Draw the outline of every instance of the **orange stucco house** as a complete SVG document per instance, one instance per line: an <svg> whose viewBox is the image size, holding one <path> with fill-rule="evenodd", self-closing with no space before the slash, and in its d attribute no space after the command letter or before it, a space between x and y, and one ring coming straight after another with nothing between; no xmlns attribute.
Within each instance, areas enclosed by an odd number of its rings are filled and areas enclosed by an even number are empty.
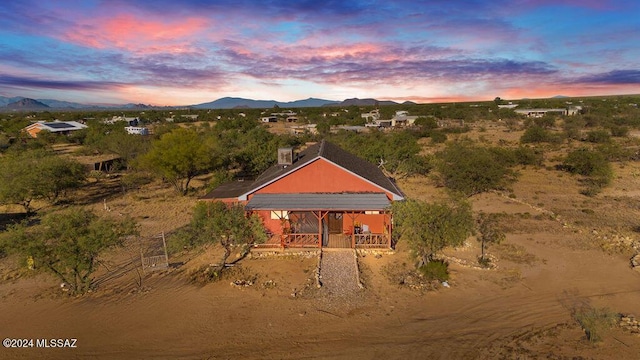
<svg viewBox="0 0 640 360"><path fill-rule="evenodd" d="M373 164L349 153L329 142L323 140L298 153L289 148L279 150L278 163L267 170L254 181L239 181L223 184L200 199L204 201L219 201L243 204L247 212L259 215L270 235L268 242L257 246L286 248L301 247L392 248L392 215L390 207L393 201L404 200L404 195L392 180L385 176L381 170Z"/></svg>

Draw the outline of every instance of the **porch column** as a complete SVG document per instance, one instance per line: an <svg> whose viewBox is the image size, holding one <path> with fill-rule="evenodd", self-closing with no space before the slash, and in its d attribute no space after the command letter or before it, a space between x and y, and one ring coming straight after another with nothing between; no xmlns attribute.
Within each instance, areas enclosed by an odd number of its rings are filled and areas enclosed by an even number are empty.
<svg viewBox="0 0 640 360"><path fill-rule="evenodd" d="M389 248L391 248L392 242L392 214L390 211L386 211L386 215L388 220L388 226L387 224L388 232L388 244Z"/></svg>
<svg viewBox="0 0 640 360"><path fill-rule="evenodd" d="M322 212L323 211L318 211L318 230L319 248L322 248L323 236L322 217L323 219Z"/></svg>
<svg viewBox="0 0 640 360"><path fill-rule="evenodd" d="M351 216L352 224L351 229L352 229L351 233L352 247L354 249L356 248L355 225L355 212L352 212Z"/></svg>

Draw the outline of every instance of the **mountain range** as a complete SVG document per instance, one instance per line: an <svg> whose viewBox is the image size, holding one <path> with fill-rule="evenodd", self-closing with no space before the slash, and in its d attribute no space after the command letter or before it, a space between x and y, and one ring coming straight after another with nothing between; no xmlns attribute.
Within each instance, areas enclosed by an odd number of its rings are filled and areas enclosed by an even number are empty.
<svg viewBox="0 0 640 360"><path fill-rule="evenodd" d="M0 111L5 110L23 110L27 111L48 110L99 109L134 109L153 108L153 106L142 104L135 104L131 103L119 105L103 105L87 104L49 99L34 99L22 97L8 97L0 96Z"/></svg>
<svg viewBox="0 0 640 360"><path fill-rule="evenodd" d="M233 97L226 97L210 102L192 105L177 106L169 107L158 107L142 104L100 105L86 104L48 99L33 99L22 97L8 97L0 96L0 110L22 110L26 111L49 110L118 109L174 108L217 109L262 108L272 108L276 106L283 108L319 107L326 106L353 106L396 105L400 104L392 101L380 101L370 98L363 99L353 98L342 101L338 101L314 98L285 102L273 100L257 100ZM411 102L405 102L402 104L415 104Z"/></svg>

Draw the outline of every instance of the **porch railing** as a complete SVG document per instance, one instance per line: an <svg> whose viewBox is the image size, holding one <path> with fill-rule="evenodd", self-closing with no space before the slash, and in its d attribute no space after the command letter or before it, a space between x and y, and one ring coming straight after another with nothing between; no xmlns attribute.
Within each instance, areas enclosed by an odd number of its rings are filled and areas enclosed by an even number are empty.
<svg viewBox="0 0 640 360"><path fill-rule="evenodd" d="M366 233L368 234L354 234L355 240L355 246L361 248L385 248L390 247L389 235L385 234Z"/></svg>
<svg viewBox="0 0 640 360"><path fill-rule="evenodd" d="M292 233L288 234L282 235L283 239L283 243L285 247L320 247L320 239L319 234L315 233Z"/></svg>
<svg viewBox="0 0 640 360"><path fill-rule="evenodd" d="M258 248L277 248L281 247L290 248L315 248L320 247L321 237L316 233L293 233L291 234L275 235L269 239L266 243L253 245ZM351 241L351 236L354 236L355 246L357 248L390 248L390 240L388 234L382 234L369 233L365 234L344 235Z"/></svg>

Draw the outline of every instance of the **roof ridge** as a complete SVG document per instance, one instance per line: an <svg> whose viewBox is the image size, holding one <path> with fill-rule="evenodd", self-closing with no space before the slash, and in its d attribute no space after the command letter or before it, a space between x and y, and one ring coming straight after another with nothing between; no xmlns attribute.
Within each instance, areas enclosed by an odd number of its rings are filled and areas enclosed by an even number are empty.
<svg viewBox="0 0 640 360"><path fill-rule="evenodd" d="M325 139L322 139L320 144L318 152L318 156L323 156L325 146L326 142Z"/></svg>

